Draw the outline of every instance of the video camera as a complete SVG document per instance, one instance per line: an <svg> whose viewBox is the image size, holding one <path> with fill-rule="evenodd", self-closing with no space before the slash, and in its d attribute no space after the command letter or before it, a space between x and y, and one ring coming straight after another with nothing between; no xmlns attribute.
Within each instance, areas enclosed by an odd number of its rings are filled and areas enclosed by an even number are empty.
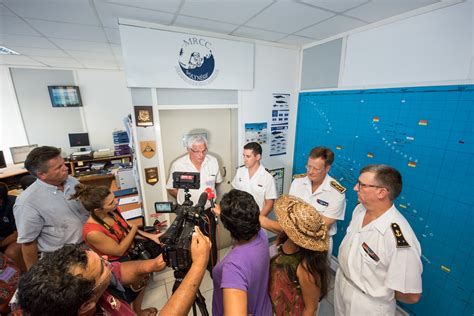
<svg viewBox="0 0 474 316"><path fill-rule="evenodd" d="M160 241L165 245L162 249L164 259L167 265L176 271L187 271L190 267L192 263L191 254L191 244L194 227L198 226L204 234L210 238L215 234L215 228L218 221L211 212L205 212L204 208L208 199L208 194L204 191L199 198L198 203L194 206L190 199L191 195L189 189L200 189L200 174L191 172L173 172L173 188L184 189L185 193L185 199L181 206L178 204L174 205L169 202L155 202L155 212L166 213L174 212L178 215L165 233L160 237ZM212 258L217 258L217 254L211 254L211 265L210 269L212 269L214 260Z"/></svg>

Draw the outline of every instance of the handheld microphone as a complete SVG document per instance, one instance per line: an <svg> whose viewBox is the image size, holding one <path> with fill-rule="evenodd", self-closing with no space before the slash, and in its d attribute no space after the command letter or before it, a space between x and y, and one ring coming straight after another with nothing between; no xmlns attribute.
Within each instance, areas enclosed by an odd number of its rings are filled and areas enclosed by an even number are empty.
<svg viewBox="0 0 474 316"><path fill-rule="evenodd" d="M210 202L211 206L211 208L215 208L215 204L214 201L215 195L213 191L210 187L208 187L203 191L207 193L207 198Z"/></svg>
<svg viewBox="0 0 474 316"><path fill-rule="evenodd" d="M197 204L196 207L200 207L200 208L204 209L205 206L208 199L208 193L206 192L202 192L200 196Z"/></svg>

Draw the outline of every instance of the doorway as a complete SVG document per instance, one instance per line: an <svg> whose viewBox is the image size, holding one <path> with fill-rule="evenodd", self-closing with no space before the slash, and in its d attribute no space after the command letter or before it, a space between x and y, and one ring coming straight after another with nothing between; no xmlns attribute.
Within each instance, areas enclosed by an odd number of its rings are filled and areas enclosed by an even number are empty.
<svg viewBox="0 0 474 316"><path fill-rule="evenodd" d="M235 173L237 162L236 149L238 145L237 138L237 109L224 108L226 109L202 109L196 110L185 109L159 110L159 116L165 168L166 172L166 182L169 177L169 172L171 164L178 158L187 154L183 141L185 135L203 133L207 134L208 146L208 153L213 156L218 160L223 181L217 188L217 200L226 192L230 191L231 187L230 183ZM219 221L218 247L221 249L227 247L231 244L231 236ZM173 199L169 195L168 199Z"/></svg>

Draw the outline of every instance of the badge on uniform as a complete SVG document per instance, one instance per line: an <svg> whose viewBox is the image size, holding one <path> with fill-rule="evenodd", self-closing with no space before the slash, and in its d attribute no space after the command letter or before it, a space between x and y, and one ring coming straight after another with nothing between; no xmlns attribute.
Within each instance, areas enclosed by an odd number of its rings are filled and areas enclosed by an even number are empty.
<svg viewBox="0 0 474 316"><path fill-rule="evenodd" d="M392 231L396 240L397 246L395 247L400 248L406 248L410 247L410 246L404 237L402 232L398 224L396 223L392 223L391 226Z"/></svg>
<svg viewBox="0 0 474 316"><path fill-rule="evenodd" d="M362 246L363 250L376 262L378 262L380 259L376 253L364 242L363 241Z"/></svg>
<svg viewBox="0 0 474 316"><path fill-rule="evenodd" d="M330 181L331 188L332 187L337 191L342 194L346 191L346 188L337 182L337 181L334 180Z"/></svg>
<svg viewBox="0 0 474 316"><path fill-rule="evenodd" d="M318 203L324 206L328 206L330 204L328 202L318 199L317 198L317 203Z"/></svg>
<svg viewBox="0 0 474 316"><path fill-rule="evenodd" d="M305 173L301 173L303 174L296 174L292 176L293 180L305 177L307 174Z"/></svg>

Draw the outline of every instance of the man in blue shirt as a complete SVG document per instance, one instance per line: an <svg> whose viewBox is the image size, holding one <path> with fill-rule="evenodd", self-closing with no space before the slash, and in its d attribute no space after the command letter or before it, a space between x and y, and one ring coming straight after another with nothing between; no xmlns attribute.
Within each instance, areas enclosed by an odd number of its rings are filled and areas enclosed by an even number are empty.
<svg viewBox="0 0 474 316"><path fill-rule="evenodd" d="M34 148L28 155L25 162L25 168L38 179L17 198L14 208L14 215L17 223L18 235L17 241L22 247L22 251L27 270L38 260L38 252L51 252L60 248L67 243L82 243L82 227L88 216L87 212L78 201L68 199L75 191L75 185L79 183L77 179L68 175L69 171L61 155L61 150L57 148L48 146Z"/></svg>

